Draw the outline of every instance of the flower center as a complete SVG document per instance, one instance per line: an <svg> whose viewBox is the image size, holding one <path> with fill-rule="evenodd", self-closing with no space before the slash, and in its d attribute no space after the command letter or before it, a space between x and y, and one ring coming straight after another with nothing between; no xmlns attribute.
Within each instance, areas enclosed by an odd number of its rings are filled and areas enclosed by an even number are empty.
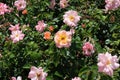
<svg viewBox="0 0 120 80"><path fill-rule="evenodd" d="M70 21L73 21L75 19L74 16L70 15L72 16L69 16Z"/></svg>
<svg viewBox="0 0 120 80"><path fill-rule="evenodd" d="M16 38L17 37L20 35L16 34Z"/></svg>
<svg viewBox="0 0 120 80"><path fill-rule="evenodd" d="M66 36L62 35L61 34L60 40L63 40L61 41L66 40Z"/></svg>
<svg viewBox="0 0 120 80"><path fill-rule="evenodd" d="M38 79L41 75L41 73L37 73L37 77Z"/></svg>
<svg viewBox="0 0 120 80"><path fill-rule="evenodd" d="M110 0L110 3L113 3L114 1L115 0Z"/></svg>
<svg viewBox="0 0 120 80"><path fill-rule="evenodd" d="M110 60L107 60L106 64L109 65L111 64Z"/></svg>
<svg viewBox="0 0 120 80"><path fill-rule="evenodd" d="M62 3L64 4L65 7L67 4L67 2Z"/></svg>

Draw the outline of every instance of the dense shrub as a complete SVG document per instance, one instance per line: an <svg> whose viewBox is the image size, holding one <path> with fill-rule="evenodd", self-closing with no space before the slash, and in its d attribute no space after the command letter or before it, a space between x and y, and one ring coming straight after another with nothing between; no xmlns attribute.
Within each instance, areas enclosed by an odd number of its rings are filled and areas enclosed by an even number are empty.
<svg viewBox="0 0 120 80"><path fill-rule="evenodd" d="M83 80L119 80L120 78L119 73L120 75L120 68L114 70L113 76L111 69L108 73L106 72L99 72L98 70L99 66L98 62L99 62L98 58L104 53L109 52L112 56L117 55L119 60L120 50L120 12L119 3L116 8L112 10L108 6L106 11L105 7L107 5L112 5L104 1L110 1L108 0L68 0L67 6L63 6L59 4L60 0L26 0L26 6L20 9L17 8L14 4L16 0L0 0L0 3L5 3L8 7L4 14L1 13L2 9L0 6L0 41L0 80L8 80L12 77L22 76L22 80L29 80L30 77L28 77L30 70L31 66L42 67L43 71L47 73L46 80L70 80L75 77L79 77ZM119 61L115 60L114 63L108 61L106 64L110 69L116 66ZM75 12L67 14L70 10ZM21 39L15 37L21 35ZM106 62L108 57L110 56L104 55L102 56L106 56ZM10 29L10 28L17 27L16 29ZM63 17L66 13L68 16ZM120 0L113 0L118 2ZM51 3L51 1L55 2L57 3ZM77 21L73 20L77 19ZM19 33L19 35L16 34Z"/></svg>

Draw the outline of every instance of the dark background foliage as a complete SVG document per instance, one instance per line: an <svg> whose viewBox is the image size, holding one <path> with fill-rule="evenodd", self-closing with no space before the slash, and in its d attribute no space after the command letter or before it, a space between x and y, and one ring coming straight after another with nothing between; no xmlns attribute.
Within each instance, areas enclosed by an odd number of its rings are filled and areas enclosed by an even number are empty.
<svg viewBox="0 0 120 80"><path fill-rule="evenodd" d="M27 77L31 66L36 66L36 67L40 66L44 68L44 70L48 73L47 80L71 80L72 77L78 76L82 78L82 80L118 80L120 79L119 72L120 74L120 69L116 70L115 69L114 76L111 77L106 75L102 73L98 73L97 62L97 57L98 53L103 53L107 51L111 53L113 55L117 55L119 58L120 52L120 17L120 8L114 11L110 11L106 13L104 11L105 1L103 0L69 0L69 5L68 7L64 9L60 9L59 4L59 0L56 0L57 4L56 4L54 9L50 9L49 7L50 3L50 0L27 0L27 6L26 8L28 12L26 15L22 15L22 11L17 11L15 7L13 6L15 0L0 0L0 2L6 3L8 5L14 9L11 13L8 13L3 16L0 16L0 52L3 56L0 60L0 80L7 80L11 78L13 76L22 76L23 80L28 80L28 78ZM54 37L54 35L58 30L62 29L69 30L70 28L63 23L63 17L64 13L69 10L76 10L79 14L81 17L81 19L78 25L75 29L75 33L72 38L72 42L70 48L62 48L60 49L56 47L53 39L51 40L44 40L43 37L43 33L40 33L35 30L35 26L39 20L44 20L48 27L52 25L54 27L54 31L52 33L52 37ZM25 33L25 39L15 44L13 44L9 37L10 37L10 32L8 29L12 23L14 25L20 22L21 28L21 30L24 24L26 25L29 24L29 25L25 31L23 28L23 33ZM88 57L84 56L82 52L82 48L84 41L89 41L93 43L95 47L95 53L91 56ZM45 31L49 31L47 27Z"/></svg>

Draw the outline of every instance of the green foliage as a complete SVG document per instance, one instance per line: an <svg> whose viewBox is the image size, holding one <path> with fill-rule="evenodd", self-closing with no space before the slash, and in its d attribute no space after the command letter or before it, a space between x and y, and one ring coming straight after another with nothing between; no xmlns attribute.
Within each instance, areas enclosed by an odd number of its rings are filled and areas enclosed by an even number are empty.
<svg viewBox="0 0 120 80"><path fill-rule="evenodd" d="M69 6L62 10L59 6L59 0L56 0L57 4L55 5L55 9L51 9L49 8L50 2L50 0L25 0L27 1L27 5L26 10L27 8L28 13L24 15L23 16L22 11L17 11L16 7L13 6L15 0L1 0L15 10L10 13L7 13L3 16L0 15L0 54L2 54L2 58L0 58L0 80L7 80L9 79L13 76L22 76L23 80L27 80L27 77L31 66L36 66L36 67L40 66L44 68L44 70L48 73L47 80L70 80L74 77L77 76L81 77L82 80L118 80L120 79L119 72L120 74L120 69L119 69L115 71L113 76L112 77L105 75L107 74L100 73L98 72L97 61L97 56L99 53L103 53L107 51L115 55L119 56L120 54L120 18L119 20L120 14L120 9L118 9L114 11L110 11L106 14L103 9L105 4L104 0L69 0ZM67 48L57 48L54 41L54 37L55 33L61 29L62 30L68 30L70 29L67 25L63 23L63 17L64 13L69 10L76 10L81 17L81 19L78 24L78 25L75 29L75 33L72 37L71 47ZM23 40L16 43L15 44L11 42L10 36L11 32L7 29L11 26L7 23L9 23L14 25L20 23L20 27L25 35L25 37ZM47 29L44 30L48 32L48 27L52 25L55 31L51 32L52 38L51 40L46 40L43 38L45 34L39 32L35 30L35 25L36 27L38 20L44 20L47 25ZM87 56L83 55L82 48L83 44L85 41L89 41L93 43L95 47L95 51L93 55L91 56ZM30 25L25 29L27 30L23 29L23 25L27 25L28 24Z"/></svg>

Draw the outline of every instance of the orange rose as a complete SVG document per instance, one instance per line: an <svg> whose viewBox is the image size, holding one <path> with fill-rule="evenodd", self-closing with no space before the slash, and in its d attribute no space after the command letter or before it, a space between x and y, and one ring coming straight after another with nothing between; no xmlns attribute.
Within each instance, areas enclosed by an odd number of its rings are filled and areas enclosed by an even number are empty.
<svg viewBox="0 0 120 80"><path fill-rule="evenodd" d="M51 33L49 31L45 31L47 32L44 32L44 39L49 40L51 37Z"/></svg>
<svg viewBox="0 0 120 80"><path fill-rule="evenodd" d="M28 13L26 9L22 11L23 16L24 15Z"/></svg>
<svg viewBox="0 0 120 80"><path fill-rule="evenodd" d="M50 26L49 29L49 31L53 31L54 30L53 26Z"/></svg>

